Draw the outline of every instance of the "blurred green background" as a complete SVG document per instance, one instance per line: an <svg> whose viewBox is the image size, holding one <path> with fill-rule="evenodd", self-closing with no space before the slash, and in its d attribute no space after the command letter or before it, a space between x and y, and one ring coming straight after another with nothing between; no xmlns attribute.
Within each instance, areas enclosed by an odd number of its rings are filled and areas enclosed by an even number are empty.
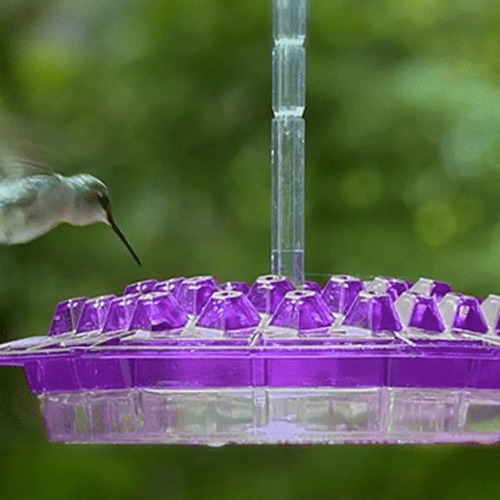
<svg viewBox="0 0 500 500"><path fill-rule="evenodd" d="M252 280L269 269L270 185L269 150L270 122L270 6L268 1L208 0L77 1L1 0L0 5L0 117L15 124L39 148L41 158L62 173L90 172L110 185L116 218L145 263L138 268L114 235L105 225L82 228L62 226L29 245L0 248L0 340L45 333L56 302L73 296L120 292L127 283L150 277L214 274L221 280ZM500 3L496 0L311 0L308 34L306 265L311 278L322 280L331 272L364 276L389 275L411 279L426 276L452 282L457 290L483 296L500 290ZM491 498L497 489L498 448L439 446L226 447L219 449L188 447L66 446L47 443L35 399L26 388L21 370L0 368L0 498L170 498L174 499L431 498Z"/></svg>

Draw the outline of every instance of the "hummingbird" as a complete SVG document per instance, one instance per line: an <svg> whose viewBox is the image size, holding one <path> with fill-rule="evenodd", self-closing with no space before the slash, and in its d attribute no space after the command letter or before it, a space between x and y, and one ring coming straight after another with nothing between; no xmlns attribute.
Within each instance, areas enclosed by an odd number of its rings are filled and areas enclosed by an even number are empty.
<svg viewBox="0 0 500 500"><path fill-rule="evenodd" d="M101 180L89 174L81 174L66 176L56 173L36 162L0 151L0 244L11 245L26 243L41 236L62 223L81 226L102 222L110 226L129 251L136 262L141 265L140 259L114 220L112 214L108 188Z"/></svg>

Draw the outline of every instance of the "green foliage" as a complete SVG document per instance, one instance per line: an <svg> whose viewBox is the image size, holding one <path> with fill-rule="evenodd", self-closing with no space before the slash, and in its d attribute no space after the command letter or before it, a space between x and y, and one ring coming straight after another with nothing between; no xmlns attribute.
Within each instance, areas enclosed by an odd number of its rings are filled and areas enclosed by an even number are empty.
<svg viewBox="0 0 500 500"><path fill-rule="evenodd" d="M4 340L45 332L55 303L67 297L119 292L127 283L144 278L202 274L249 281L268 270L270 202L269 140L270 130L270 3L235 0L62 1L8 0L0 2L0 113L43 149L42 159L64 173L88 172L103 178L110 186L116 218L145 263L139 269L107 227L60 227L29 245L0 248L0 339ZM323 274L390 275L413 279L425 276L451 281L458 290L481 295L500 291L500 232L498 187L500 183L500 3L494 0L311 0L309 21L307 117L307 272ZM229 498L478 498L492 495L496 449L384 447L228 448L217 450L198 448L63 447L46 443L33 397L27 392L20 374L0 369L0 474L2 498L138 498Z"/></svg>

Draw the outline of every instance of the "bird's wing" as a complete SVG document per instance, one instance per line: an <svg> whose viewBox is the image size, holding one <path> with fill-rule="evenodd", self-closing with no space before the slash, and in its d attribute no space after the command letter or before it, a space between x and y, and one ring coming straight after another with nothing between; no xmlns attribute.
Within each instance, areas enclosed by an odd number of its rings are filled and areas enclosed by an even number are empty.
<svg viewBox="0 0 500 500"><path fill-rule="evenodd" d="M52 171L44 166L34 161L8 153L0 154L0 179L18 179L36 175L53 175Z"/></svg>

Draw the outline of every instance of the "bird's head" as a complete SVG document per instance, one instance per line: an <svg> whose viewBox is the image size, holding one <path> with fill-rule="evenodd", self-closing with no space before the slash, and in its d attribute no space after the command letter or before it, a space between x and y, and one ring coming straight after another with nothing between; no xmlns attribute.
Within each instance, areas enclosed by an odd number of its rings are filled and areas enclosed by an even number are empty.
<svg viewBox="0 0 500 500"><path fill-rule="evenodd" d="M127 248L136 262L141 266L141 261L122 232L114 221L112 214L108 188L100 179L88 174L79 174L69 178L74 191L74 212L71 218L71 223L77 225L86 225L99 222L103 222L110 226Z"/></svg>

